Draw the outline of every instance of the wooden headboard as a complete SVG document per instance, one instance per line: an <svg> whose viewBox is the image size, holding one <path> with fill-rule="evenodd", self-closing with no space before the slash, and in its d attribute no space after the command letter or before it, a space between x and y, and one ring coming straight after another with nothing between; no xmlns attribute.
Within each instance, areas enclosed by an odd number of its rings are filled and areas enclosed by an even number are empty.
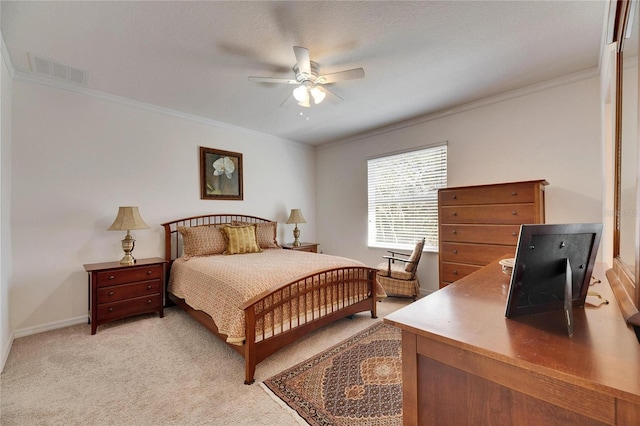
<svg viewBox="0 0 640 426"><path fill-rule="evenodd" d="M258 217L239 214L213 214L207 215L197 216L179 219L162 224L165 231L165 259L171 263L175 259L181 257L183 248L181 235L176 229L181 226L188 227L218 225L229 224L233 222L265 223L273 221Z"/></svg>

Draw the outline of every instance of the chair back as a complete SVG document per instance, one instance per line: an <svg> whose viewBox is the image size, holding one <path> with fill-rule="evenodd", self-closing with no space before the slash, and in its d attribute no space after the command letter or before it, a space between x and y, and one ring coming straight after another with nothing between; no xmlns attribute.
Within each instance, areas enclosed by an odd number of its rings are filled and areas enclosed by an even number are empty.
<svg viewBox="0 0 640 426"><path fill-rule="evenodd" d="M421 256L425 243L425 238L421 238L423 239L417 241L413 251L410 256L406 264L405 271L412 273L412 280L415 275Z"/></svg>

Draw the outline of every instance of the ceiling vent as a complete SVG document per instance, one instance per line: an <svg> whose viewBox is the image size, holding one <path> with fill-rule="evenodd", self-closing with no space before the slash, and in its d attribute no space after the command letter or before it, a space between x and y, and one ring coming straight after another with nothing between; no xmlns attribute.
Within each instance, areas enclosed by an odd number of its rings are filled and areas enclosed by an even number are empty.
<svg viewBox="0 0 640 426"><path fill-rule="evenodd" d="M60 80L63 80L67 82L86 86L87 82L87 72L83 70L76 68L45 58L30 55L30 59L31 67L33 72Z"/></svg>

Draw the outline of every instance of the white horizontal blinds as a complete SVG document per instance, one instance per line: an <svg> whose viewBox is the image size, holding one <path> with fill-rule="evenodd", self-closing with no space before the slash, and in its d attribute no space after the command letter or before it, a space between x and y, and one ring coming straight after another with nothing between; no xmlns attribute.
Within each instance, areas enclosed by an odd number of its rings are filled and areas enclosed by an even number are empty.
<svg viewBox="0 0 640 426"><path fill-rule="evenodd" d="M437 189L446 187L447 177L447 144L432 147L368 160L368 196L369 246L391 248L412 249L417 239L426 237L425 248L438 249L438 228Z"/></svg>

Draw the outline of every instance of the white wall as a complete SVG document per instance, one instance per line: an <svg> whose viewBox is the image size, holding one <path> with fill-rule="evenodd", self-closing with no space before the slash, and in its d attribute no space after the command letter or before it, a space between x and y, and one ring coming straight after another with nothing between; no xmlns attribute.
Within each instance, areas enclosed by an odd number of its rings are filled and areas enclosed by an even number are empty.
<svg viewBox="0 0 640 426"><path fill-rule="evenodd" d="M0 371L4 366L13 340L10 318L10 306L9 289L12 267L11 245L12 235L10 226L11 210L11 175L12 167L11 162L12 94L12 79L9 68L4 56L5 51L2 49L2 59L0 63Z"/></svg>
<svg viewBox="0 0 640 426"><path fill-rule="evenodd" d="M151 229L131 232L136 240L134 255L138 258L163 256L163 231L160 224L171 219L208 213L246 213L279 221L279 241L291 242L291 225L284 225L290 208L301 208L309 223L304 225L303 234L307 240L315 241L315 151L309 147L293 142L229 127L170 115L139 107L36 84L16 78L13 82L12 209L13 275L9 293L11 326L17 336L74 323L85 322L87 314L87 277L82 264L120 260L123 255L120 242L125 233L106 232L121 205L139 205L141 215ZM199 183L199 145L242 153L244 170L244 201L222 201L200 200Z"/></svg>
<svg viewBox="0 0 640 426"><path fill-rule="evenodd" d="M546 192L546 223L585 222L602 222L601 102L598 76L588 79L518 97L392 131L341 144L329 144L318 150L317 169L317 231L326 252L354 257L374 267L380 262L385 250L367 248L367 191L366 158L388 153L448 141L448 186L474 185L526 180L545 179L549 182ZM436 253L424 253L419 270L419 279L424 290L431 291L438 289L438 259Z"/></svg>

